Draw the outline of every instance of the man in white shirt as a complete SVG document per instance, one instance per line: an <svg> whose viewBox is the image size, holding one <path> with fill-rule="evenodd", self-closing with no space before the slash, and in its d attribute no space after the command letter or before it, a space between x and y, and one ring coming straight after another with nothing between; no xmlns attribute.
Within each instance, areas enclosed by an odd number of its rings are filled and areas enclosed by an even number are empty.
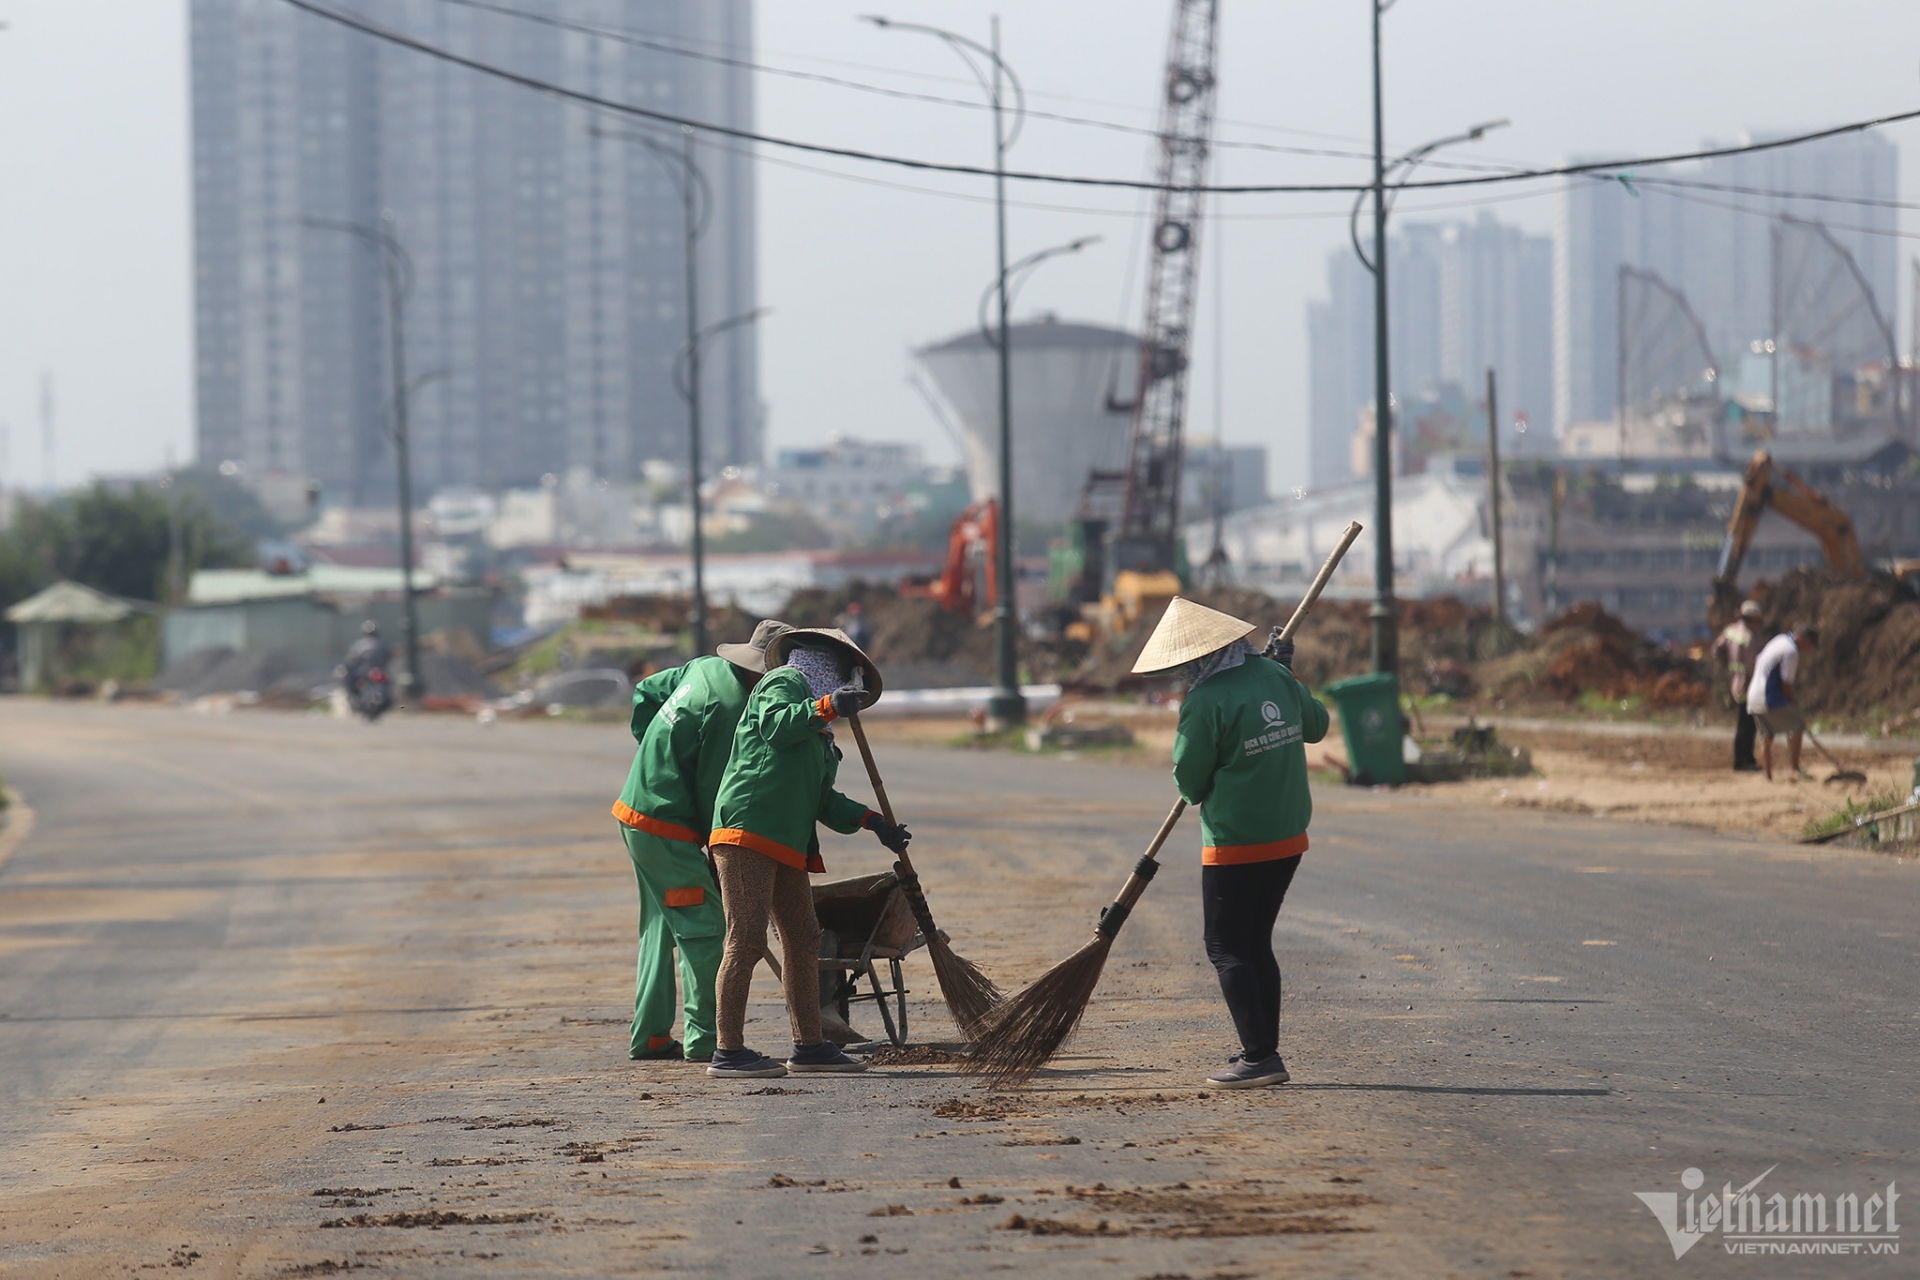
<svg viewBox="0 0 1920 1280"><path fill-rule="evenodd" d="M1804 719L1794 699L1793 690L1800 653L1817 643L1817 630L1809 625L1802 625L1791 632L1777 635L1764 646L1755 660L1747 691L1747 709L1754 716L1762 735L1762 762L1767 779L1773 779L1773 741L1782 732L1789 736L1789 765L1795 775L1807 776L1800 763Z"/></svg>

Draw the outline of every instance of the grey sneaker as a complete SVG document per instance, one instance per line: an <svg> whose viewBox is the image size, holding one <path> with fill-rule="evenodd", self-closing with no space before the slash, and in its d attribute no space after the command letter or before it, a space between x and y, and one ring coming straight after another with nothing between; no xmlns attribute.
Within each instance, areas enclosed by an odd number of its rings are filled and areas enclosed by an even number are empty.
<svg viewBox="0 0 1920 1280"><path fill-rule="evenodd" d="M795 1073L843 1073L864 1071L868 1064L863 1060L850 1057L832 1042L824 1040L817 1044L803 1047L796 1044L787 1063L787 1069Z"/></svg>
<svg viewBox="0 0 1920 1280"><path fill-rule="evenodd" d="M709 1077L741 1079L781 1077L787 1075L787 1067L751 1049L742 1048L733 1050L716 1049L706 1071Z"/></svg>
<svg viewBox="0 0 1920 1280"><path fill-rule="evenodd" d="M1210 1075L1206 1082L1207 1087L1221 1089L1246 1089L1282 1084L1291 1079L1284 1063L1276 1053L1249 1064L1242 1055L1236 1054L1225 1068Z"/></svg>

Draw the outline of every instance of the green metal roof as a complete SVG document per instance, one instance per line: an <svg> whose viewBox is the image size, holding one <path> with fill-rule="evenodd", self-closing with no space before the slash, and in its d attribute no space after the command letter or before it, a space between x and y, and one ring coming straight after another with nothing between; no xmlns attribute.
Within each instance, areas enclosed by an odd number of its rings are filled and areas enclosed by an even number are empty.
<svg viewBox="0 0 1920 1280"><path fill-rule="evenodd" d="M401 592L404 583L399 568L367 567L316 564L299 573L275 574L256 569L216 569L195 571L188 586L189 604L218 604L313 595L365 595ZM415 591L431 590L439 584L433 574L417 569L412 573Z"/></svg>
<svg viewBox="0 0 1920 1280"><path fill-rule="evenodd" d="M135 608L121 599L72 581L61 581L9 608L6 614L7 621L17 624L46 623L71 623L104 625L121 621L135 612Z"/></svg>

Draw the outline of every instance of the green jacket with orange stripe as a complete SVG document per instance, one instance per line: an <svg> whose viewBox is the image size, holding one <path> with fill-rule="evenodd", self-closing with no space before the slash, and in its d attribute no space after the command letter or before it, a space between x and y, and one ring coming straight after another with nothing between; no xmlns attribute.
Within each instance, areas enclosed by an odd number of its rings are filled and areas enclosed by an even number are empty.
<svg viewBox="0 0 1920 1280"><path fill-rule="evenodd" d="M1202 810L1203 863L1213 866L1288 858L1305 851L1312 810L1303 744L1322 741L1329 727L1328 711L1284 666L1257 654L1201 683L1181 704L1173 753L1174 777L1181 796Z"/></svg>
<svg viewBox="0 0 1920 1280"><path fill-rule="evenodd" d="M846 835L862 828L871 810L834 789L841 753L824 730L833 717L824 700L813 699L804 674L791 667L779 667L764 676L749 697L734 733L731 757L713 809L712 844L729 843L753 849L787 865L816 872L823 871L816 826L820 822Z"/></svg>
<svg viewBox="0 0 1920 1280"><path fill-rule="evenodd" d="M627 826L698 846L704 842L731 750L735 728L748 701L748 675L721 657L705 656L647 678L636 685L630 726L638 745L626 785L612 812Z"/></svg>

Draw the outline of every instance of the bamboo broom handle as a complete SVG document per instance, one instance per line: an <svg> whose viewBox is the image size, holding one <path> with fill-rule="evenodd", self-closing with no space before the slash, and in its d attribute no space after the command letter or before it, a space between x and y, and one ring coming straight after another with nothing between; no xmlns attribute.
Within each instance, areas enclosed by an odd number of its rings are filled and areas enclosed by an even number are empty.
<svg viewBox="0 0 1920 1280"><path fill-rule="evenodd" d="M1096 934L1111 939L1116 935L1159 868L1156 858L1187 806L1187 802L1183 799L1177 801L1160 827L1145 853L1138 862L1113 903L1103 910L1096 926Z"/></svg>
<svg viewBox="0 0 1920 1280"><path fill-rule="evenodd" d="M1291 640L1298 628L1303 623L1344 556L1364 528L1359 522L1351 522L1322 566L1308 590L1277 638L1282 641Z"/></svg>
<svg viewBox="0 0 1920 1280"><path fill-rule="evenodd" d="M896 854L895 873L906 896L911 911L924 936L929 939L936 938L937 928L918 878L908 855L903 851ZM896 825L890 802L858 715L845 717L854 735L883 817L891 824Z"/></svg>
<svg viewBox="0 0 1920 1280"><path fill-rule="evenodd" d="M859 716L855 714L845 717L855 738L881 813L888 823L897 825L885 787L879 773Z"/></svg>

